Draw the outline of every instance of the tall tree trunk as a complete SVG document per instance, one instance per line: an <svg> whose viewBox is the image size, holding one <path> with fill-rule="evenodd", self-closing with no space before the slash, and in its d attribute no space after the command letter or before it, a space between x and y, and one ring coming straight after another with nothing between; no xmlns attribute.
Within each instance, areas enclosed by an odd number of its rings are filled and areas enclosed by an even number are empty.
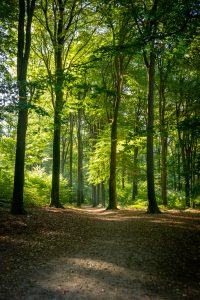
<svg viewBox="0 0 200 300"><path fill-rule="evenodd" d="M73 131L74 125L73 116L71 112L70 114L70 135L69 142L70 146L69 153L69 186L72 190L73 182Z"/></svg>
<svg viewBox="0 0 200 300"><path fill-rule="evenodd" d="M135 201L136 197L138 193L138 151L139 149L136 145L134 148L133 168L133 170L134 174L133 172L132 187L132 201Z"/></svg>
<svg viewBox="0 0 200 300"><path fill-rule="evenodd" d="M115 115L113 118L113 120L111 126L111 146L110 163L110 167L109 186L109 204L107 209L117 209L116 189L116 158L117 140L117 117L118 113L119 112L115 111Z"/></svg>
<svg viewBox="0 0 200 300"><path fill-rule="evenodd" d="M19 0L19 7L18 30L18 42L17 65L17 76L19 95L19 105L18 120L17 131L16 154L15 160L14 183L13 196L12 200L11 211L12 214L25 214L23 194L24 190L24 179L25 157L26 132L27 128L28 116L27 97L26 86L28 63L30 53L31 39L31 27L32 19L35 7L36 0L29 1L25 2L25 0ZM27 12L27 17L26 16L26 10ZM27 20L25 25L26 18Z"/></svg>
<svg viewBox="0 0 200 300"><path fill-rule="evenodd" d="M92 185L92 206L95 207L97 206L97 186L96 185Z"/></svg>
<svg viewBox="0 0 200 300"><path fill-rule="evenodd" d="M102 206L105 207L105 199L106 198L105 191L105 187L104 182L101 182L101 196Z"/></svg>
<svg viewBox="0 0 200 300"><path fill-rule="evenodd" d="M113 107L113 114L111 126L111 145L110 162L110 166L109 187L109 203L107 209L117 209L116 187L116 163L117 141L117 127L118 113L121 99L122 83L122 72L123 58L119 56L120 57L116 56L115 59L115 65L116 95Z"/></svg>
<svg viewBox="0 0 200 300"><path fill-rule="evenodd" d="M125 167L123 163L122 168L122 189L125 189Z"/></svg>
<svg viewBox="0 0 200 300"><path fill-rule="evenodd" d="M166 106L165 91L165 84L166 78L163 78L163 69L161 65L160 70L160 74L159 95L159 109L160 127L160 131L161 151L161 195L162 201L164 206L167 206L167 162L166 164L167 156L167 135L168 137L167 131L167 127L165 117Z"/></svg>
<svg viewBox="0 0 200 300"><path fill-rule="evenodd" d="M62 152L61 157L61 173L64 178L65 173L65 169L66 159L68 152L69 142L67 145L67 139L64 132L64 137L63 135L61 139L62 141L62 147L61 154Z"/></svg>
<svg viewBox="0 0 200 300"><path fill-rule="evenodd" d="M64 79L63 72L63 65L62 60L63 54L64 36L63 38L64 23L63 19L64 15L64 4L59 0L59 17L57 33L57 37L55 51L55 61L56 77L56 81L55 92L56 96L54 112L54 125L53 148L53 161L52 176L52 180L51 201L50 206L58 207L62 207L59 196L60 174L60 148L61 126L61 114L63 106L63 83Z"/></svg>
<svg viewBox="0 0 200 300"><path fill-rule="evenodd" d="M153 152L154 148L153 141L154 133L153 135L154 125L154 95L155 73L155 54L152 52L150 52L150 59L148 67L148 110L147 131L147 178L148 200L148 208L147 212L152 214L154 213L158 213L160 212L158 207L157 204L155 193L154 174L154 156Z"/></svg>
<svg viewBox="0 0 200 300"><path fill-rule="evenodd" d="M190 207L191 205L191 177L192 173L191 166L192 157L191 140L191 136L190 132L186 131L183 129L181 130L180 126L176 126L178 127L178 135L180 150L180 154L182 159L183 173L184 179L185 199L185 203L186 207ZM180 102L176 104L176 111L177 125L179 125L180 118L181 114L181 101ZM187 114L187 105L185 105L185 109L184 114ZM183 100L182 99L182 94L180 94L180 100Z"/></svg>
<svg viewBox="0 0 200 300"><path fill-rule="evenodd" d="M70 28L75 26L73 21L76 14L75 10L78 4L77 0L67 1L63 0L53 1L49 1L41 1L41 10L43 14L45 20L41 22L45 29L48 33L54 50L55 72L55 82L54 89L51 88L51 93L53 102L54 110L54 128L53 143L52 182L51 199L50 206L61 207L60 199L59 195L60 175L60 148L61 126L61 116L63 108L63 94L64 76L64 72L66 65L67 56L71 47L72 40L71 36L71 32ZM44 59L44 62L47 68L47 72L51 79L53 78L51 71L51 61L48 59ZM64 44L67 45L68 43L67 51L64 51ZM54 101L54 91L55 93L55 104Z"/></svg>
<svg viewBox="0 0 200 300"><path fill-rule="evenodd" d="M166 161L167 155L167 137L163 136L161 138L161 195L164 207L165 205L166 207L168 202L167 199L167 165Z"/></svg>
<svg viewBox="0 0 200 300"><path fill-rule="evenodd" d="M79 208L84 201L83 184L83 155L82 136L81 131L82 113L82 108L79 108L78 111L77 129L77 133L78 151L78 161L77 180L77 206L79 206Z"/></svg>
<svg viewBox="0 0 200 300"><path fill-rule="evenodd" d="M177 162L178 178L178 191L181 191L182 189L181 174L181 161L180 146L180 142L179 140L177 147Z"/></svg>
<svg viewBox="0 0 200 300"><path fill-rule="evenodd" d="M179 136L181 149L183 168L184 180L185 198L185 203L186 207L190 207L191 205L191 181L190 183L191 177L191 167L190 169L191 161L191 151L190 146L187 145L189 138L188 136L183 135L183 138L181 138L181 135L179 131Z"/></svg>
<svg viewBox="0 0 200 300"><path fill-rule="evenodd" d="M101 201L100 187L100 183L98 183L97 186L97 205L99 205Z"/></svg>

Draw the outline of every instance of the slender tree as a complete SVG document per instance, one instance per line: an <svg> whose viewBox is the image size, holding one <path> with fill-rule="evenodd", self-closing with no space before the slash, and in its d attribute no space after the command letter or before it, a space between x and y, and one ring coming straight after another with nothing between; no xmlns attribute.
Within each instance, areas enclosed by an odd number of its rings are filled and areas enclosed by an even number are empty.
<svg viewBox="0 0 200 300"><path fill-rule="evenodd" d="M149 58L149 64L147 65L148 75L148 110L147 131L147 178L148 200L148 213L155 213L159 212L158 206L157 205L155 193L154 172L154 152L153 154L154 148L153 144L154 132L154 96L155 74L155 54L152 49L150 53Z"/></svg>
<svg viewBox="0 0 200 300"><path fill-rule="evenodd" d="M111 124L111 147L110 162L110 166L109 187L109 204L107 208L108 209L116 209L117 207L116 186L116 163L117 141L117 125L119 109L121 99L122 85L122 79L123 57L119 55L115 57L114 67L115 65L116 94L115 99L113 105L113 112Z"/></svg>
<svg viewBox="0 0 200 300"><path fill-rule="evenodd" d="M83 115L82 100L80 95L79 102L80 102L79 105L77 115L77 135L78 153L78 158L77 177L77 205L79 208L84 201L83 184L83 151L82 132L82 113Z"/></svg>
<svg viewBox="0 0 200 300"><path fill-rule="evenodd" d="M162 201L164 206L167 206L168 201L167 200L167 151L168 145L167 141L168 137L168 132L167 115L166 117L167 112L166 108L167 104L166 93L167 79L170 67L170 61L168 60L166 68L165 65L165 61L164 56L163 58L161 53L161 57L158 59L159 81L159 113L160 133L161 155L161 195Z"/></svg>
<svg viewBox="0 0 200 300"><path fill-rule="evenodd" d="M52 90L52 94L53 98L55 93L54 110L54 123L53 146L53 158L52 181L51 199L50 206L61 207L60 199L59 195L60 175L60 149L61 127L61 117L63 108L64 100L63 94L64 92L64 70L66 66L66 62L72 43L74 37L74 33L76 29L77 19L74 18L78 15L76 8L78 1L74 0L68 4L66 0L52 1L41 0L41 8L44 16L37 15L37 18L42 26L45 28L49 35L52 46L54 51L55 77L54 90ZM49 18L49 13L51 14L52 18ZM48 71L50 68L48 66ZM68 44L66 44L68 40Z"/></svg>
<svg viewBox="0 0 200 300"><path fill-rule="evenodd" d="M15 164L14 181L13 197L12 202L11 213L16 214L22 214L26 213L24 207L23 199L24 183L25 152L26 128L27 130L28 114L27 89L26 85L27 77L28 64L30 52L31 42L31 29L32 19L35 7L36 0L28 1L23 0L19 0L19 8L18 31L18 42L17 65L17 77L19 96L19 106L17 131L16 154Z"/></svg>
<svg viewBox="0 0 200 300"><path fill-rule="evenodd" d="M113 57L113 70L114 76L113 76L115 95L114 94L113 105L111 115L110 125L111 129L111 141L110 164L109 189L109 201L107 209L117 209L116 181L117 152L117 137L118 117L122 94L123 84L123 80L124 74L129 62L130 62L129 58L122 50L126 41L127 37L130 32L130 18L126 10L120 9L122 10L118 16L117 26L114 21L109 16L107 20L111 29L112 33L112 41L114 54ZM114 9L117 7L113 7Z"/></svg>
<svg viewBox="0 0 200 300"><path fill-rule="evenodd" d="M51 201L50 206L61 207L59 196L59 189L60 167L60 146L61 124L61 115L63 104L63 83L64 79L63 74L63 63L64 37L63 33L64 29L64 3L62 0L58 2L58 13L57 30L55 38L56 45L55 48L55 73L56 77L55 90L56 98L55 102L54 119L54 126L53 149L53 161L52 180Z"/></svg>
<svg viewBox="0 0 200 300"><path fill-rule="evenodd" d="M69 116L70 122L69 120L70 124L69 141L69 148L70 146L69 153L69 185L70 189L72 189L73 183L73 138L74 122L74 118L72 113L70 113Z"/></svg>
<svg viewBox="0 0 200 300"><path fill-rule="evenodd" d="M152 40L150 43L149 61L144 50L144 59L147 69L148 81L148 85L147 89L148 93L147 100L147 179L148 201L148 208L147 213L158 213L159 211L157 204L155 192L154 173L154 142L153 144L154 138L154 98L155 76L156 57L155 48L155 42L154 38L157 32L158 28L158 20L157 22L156 17L158 6L158 2L159 1L155 0L149 12L149 20L146 25L146 32L151 36Z"/></svg>

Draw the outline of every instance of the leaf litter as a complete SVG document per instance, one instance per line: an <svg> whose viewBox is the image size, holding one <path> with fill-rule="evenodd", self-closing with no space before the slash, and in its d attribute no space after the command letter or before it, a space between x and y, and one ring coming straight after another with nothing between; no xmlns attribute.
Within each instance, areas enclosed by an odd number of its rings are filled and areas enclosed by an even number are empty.
<svg viewBox="0 0 200 300"><path fill-rule="evenodd" d="M200 260L200 211L166 211L160 215L148 215L143 211L131 210L107 211L103 209L86 208L79 209L32 208L27 216L11 216L7 210L0 208L0 299L4 300L15 299L92 299L103 300L118 299L200 299L200 274L199 270Z"/></svg>

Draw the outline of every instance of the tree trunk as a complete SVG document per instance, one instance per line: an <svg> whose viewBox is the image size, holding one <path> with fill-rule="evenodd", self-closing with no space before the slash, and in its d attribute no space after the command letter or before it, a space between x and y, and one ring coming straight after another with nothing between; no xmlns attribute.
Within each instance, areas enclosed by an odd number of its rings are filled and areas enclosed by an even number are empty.
<svg viewBox="0 0 200 300"><path fill-rule="evenodd" d="M168 202L167 199L167 166L166 162L167 154L167 137L163 136L161 138L161 195L164 207L165 205L166 207Z"/></svg>
<svg viewBox="0 0 200 300"><path fill-rule="evenodd" d="M123 58L121 57L115 57L115 65L116 95L113 107L113 117L111 125L111 145L110 162L110 166L109 187L109 203L107 209L117 209L116 187L116 162L117 142L117 124L119 107L121 99L122 83L122 72Z"/></svg>
<svg viewBox="0 0 200 300"><path fill-rule="evenodd" d="M178 177L178 191L181 191L182 189L181 174L181 162L180 147L180 142L179 140L177 147L177 161Z"/></svg>
<svg viewBox="0 0 200 300"><path fill-rule="evenodd" d="M139 150L137 146L135 146L134 149L134 158L133 165L134 163L133 168L134 172L132 182L132 201L135 201L136 197L138 193L138 150Z"/></svg>
<svg viewBox="0 0 200 300"><path fill-rule="evenodd" d="M182 157L183 169L184 179L185 197L185 203L186 207L190 207L191 205L190 200L191 202L191 181L190 183L191 177L191 167L190 169L191 161L191 151L190 146L187 145L189 138L188 136L183 135L183 139L181 139L181 135L179 131L179 134L180 144Z"/></svg>
<svg viewBox="0 0 200 300"><path fill-rule="evenodd" d="M77 180L77 206L79 206L79 208L84 201L83 186L83 153L82 138L81 131L82 113L82 108L79 108L78 111L77 129L77 133L78 151L78 161Z"/></svg>
<svg viewBox="0 0 200 300"><path fill-rule="evenodd" d="M191 137L189 132L184 130L182 130L178 125L178 137L179 141L180 153L182 159L183 173L184 178L185 198L185 203L186 207L190 207L191 203L190 204L191 198L191 177L192 173L191 166L192 157L191 152ZM180 102L176 104L176 111L177 125L179 124L181 111L181 101ZM183 100L182 99L182 94L180 94L180 100ZM184 113L185 114L187 113L187 109Z"/></svg>
<svg viewBox="0 0 200 300"><path fill-rule="evenodd" d="M101 197L100 188L100 183L98 183L97 186L97 205L99 205L101 201Z"/></svg>
<svg viewBox="0 0 200 300"><path fill-rule="evenodd" d="M106 198L105 191L105 186L103 182L101 182L101 198L102 206L105 207L105 199Z"/></svg>
<svg viewBox="0 0 200 300"><path fill-rule="evenodd" d="M150 54L150 60L148 68L148 110L147 131L147 178L148 200L148 208L147 212L151 214L158 213L160 212L158 207L157 205L155 193L154 174L154 158L153 149L154 151L153 139L154 133L153 135L154 125L154 95L155 73L155 55L152 51Z"/></svg>
<svg viewBox="0 0 200 300"><path fill-rule="evenodd" d="M59 207L61 207L59 196L60 173L60 143L61 123L61 119L60 112L61 112L58 101L59 101L63 100L57 94L56 97L56 103L54 117L54 127L53 146L53 159L52 178L52 182L51 201L50 206Z"/></svg>
<svg viewBox="0 0 200 300"><path fill-rule="evenodd" d="M123 164L122 169L122 189L125 189L125 168Z"/></svg>
<svg viewBox="0 0 200 300"><path fill-rule="evenodd" d="M92 206L95 207L97 206L97 186L96 185L92 185Z"/></svg>
<svg viewBox="0 0 200 300"><path fill-rule="evenodd" d="M113 119L111 126L111 146L110 163L110 167L109 186L109 204L107 209L117 209L116 189L116 158L117 140L117 116L118 112L115 112L115 116L116 115Z"/></svg>
<svg viewBox="0 0 200 300"><path fill-rule="evenodd" d="M27 129L28 113L26 86L28 63L30 53L31 39L31 27L32 19L35 7L36 0L32 0L31 3L28 0L26 4L24 0L19 0L19 8L18 31L18 42L17 65L17 76L19 95L19 105L18 120L17 131L16 152L15 163L14 180L13 199L12 197L11 214L25 214L23 194L24 190L24 179L25 157L26 131ZM27 21L25 26L26 12L27 10Z"/></svg>
<svg viewBox="0 0 200 300"><path fill-rule="evenodd" d="M63 19L64 13L64 6L61 0L59 3L59 17L57 33L57 39L56 41L57 45L55 49L55 57L56 81L55 92L56 96L54 112L54 125L53 148L53 159L52 178L52 182L51 201L50 206L58 207L62 207L59 196L60 174L60 147L61 125L61 114L63 106L63 83L64 79L63 72L63 65L62 60L64 39L63 35L64 25Z"/></svg>
<svg viewBox="0 0 200 300"><path fill-rule="evenodd" d="M73 117L72 113L70 113L70 135L69 142L70 146L69 153L69 187L72 188L73 184L73 130L74 126Z"/></svg>
<svg viewBox="0 0 200 300"><path fill-rule="evenodd" d="M65 136L62 136L61 141L62 139L62 147L61 154L62 152L61 157L61 173L63 178L64 178L65 172L65 168L66 160L68 149L67 140Z"/></svg>
<svg viewBox="0 0 200 300"><path fill-rule="evenodd" d="M167 156L167 138L168 134L167 131L167 127L165 117L166 106L165 91L165 85L166 77L164 80L163 75L163 69L161 65L160 71L160 75L159 94L159 109L160 127L160 131L161 151L161 195L162 201L164 206L167 206L167 162L166 164Z"/></svg>

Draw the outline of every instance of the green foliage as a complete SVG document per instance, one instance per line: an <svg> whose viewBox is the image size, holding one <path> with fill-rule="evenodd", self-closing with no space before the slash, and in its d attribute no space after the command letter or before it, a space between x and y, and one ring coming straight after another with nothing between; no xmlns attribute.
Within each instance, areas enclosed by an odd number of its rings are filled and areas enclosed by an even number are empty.
<svg viewBox="0 0 200 300"><path fill-rule="evenodd" d="M62 204L76 203L77 177L77 110L82 109L81 131L83 142L83 166L85 203L91 204L91 184L105 183L106 189L109 176L110 160L110 126L113 120L113 110L116 93L116 78L114 57L123 56L124 68L121 73L123 78L123 85L118 120L117 175L117 196L120 207L143 208L147 206L146 167L147 79L143 53L147 53L147 63L152 40L155 40L156 69L154 101L155 118L154 135L155 175L156 195L158 202L162 204L160 183L161 167L161 136L167 136L167 159L168 207L184 208L185 204L183 160L180 139L186 150L192 147L191 163L194 180L191 190L191 200L199 203L199 187L198 183L200 154L199 139L200 127L199 108L200 82L199 74L200 62L200 31L197 22L199 15L199 1L124 1L100 1L80 6L78 1L72 13L72 2L66 2L64 17L67 26L71 11L74 19L63 41L64 50L62 59L63 69L61 73L62 85L56 85L56 64L54 55L56 51L55 21L59 21L58 12L58 1L39 1L36 12L37 18L33 18L32 29L32 49L30 57L27 80L27 101L22 108L18 106L18 88L16 80L17 17L18 5L16 0L3 0L0 4L0 52L1 56L0 69L0 178L1 196L9 200L12 196L16 133L16 114L19 109L25 108L29 110L29 118L26 142L25 205L48 205L50 201L51 186L53 135L53 124L55 108L55 92L62 87L63 99L61 115L62 121L62 144L64 168L63 175L69 179L69 150L70 114L73 119L73 187L69 188L67 180L61 177L60 184L60 196ZM163 126L165 130L161 132L160 115L160 73L161 69L164 86L163 100L165 104L164 111L165 117ZM136 173L138 177L138 192L134 204L132 200L132 180ZM134 171L134 151L137 147L138 152L137 156L138 170ZM153 8L153 3L157 3L157 9ZM122 178L126 183L122 189ZM45 12L47 17L45 26ZM179 185L180 192L176 192ZM44 6L42 12L41 2Z"/></svg>
<svg viewBox="0 0 200 300"><path fill-rule="evenodd" d="M26 172L25 189L24 195L25 197L25 205L32 206L45 206L49 205L50 201L51 185L51 175L46 173L44 170L39 167L36 167L31 170ZM70 203L73 196L73 194L67 186L67 181L63 178L61 178L60 183L60 194L61 204L64 205L67 203Z"/></svg>
<svg viewBox="0 0 200 300"><path fill-rule="evenodd" d="M185 196L183 191L181 192L182 191L177 192L179 191L168 190L168 207L171 208L176 208L181 209L185 208Z"/></svg>
<svg viewBox="0 0 200 300"><path fill-rule="evenodd" d="M88 183L97 185L96 184L107 181L109 177L109 172L110 152L110 142L108 137L104 137L99 141L97 141L94 147L94 150L90 153L90 157L88 169ZM106 132L106 136L107 134L109 132Z"/></svg>
<svg viewBox="0 0 200 300"><path fill-rule="evenodd" d="M15 152L15 140L13 137L9 136L2 136L0 139L0 165L2 169L8 169L12 168L14 164Z"/></svg>
<svg viewBox="0 0 200 300"><path fill-rule="evenodd" d="M117 197L118 203L120 207L127 207L131 205L132 204L131 201L132 203L131 196L131 184L129 183L130 184L126 184L125 188L122 189L122 188L118 186L117 193Z"/></svg>
<svg viewBox="0 0 200 300"><path fill-rule="evenodd" d="M13 173L12 169L9 169L4 166L0 165L0 200L4 200L9 204L10 204L12 196L13 186Z"/></svg>
<svg viewBox="0 0 200 300"><path fill-rule="evenodd" d="M4 135L0 136L0 199L4 199L10 203L12 197L13 185L13 171L15 152L15 140L13 137ZM10 127L6 128L6 123L4 123L3 130L6 131L7 135L8 135L7 129ZM2 134L4 133L3 131Z"/></svg>
<svg viewBox="0 0 200 300"><path fill-rule="evenodd" d="M51 176L45 173L43 169L37 167L29 171L26 172L25 188L24 192L25 204L30 206L45 206L49 204L50 200L51 180Z"/></svg>
<svg viewBox="0 0 200 300"><path fill-rule="evenodd" d="M65 178L61 177L60 182L60 199L62 206L76 203L76 193L74 189L69 187L68 182Z"/></svg>

